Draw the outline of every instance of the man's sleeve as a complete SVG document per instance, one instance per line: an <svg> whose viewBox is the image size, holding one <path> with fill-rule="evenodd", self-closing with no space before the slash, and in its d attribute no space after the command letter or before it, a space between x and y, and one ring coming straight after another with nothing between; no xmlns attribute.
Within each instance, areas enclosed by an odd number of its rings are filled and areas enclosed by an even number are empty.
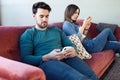
<svg viewBox="0 0 120 80"><path fill-rule="evenodd" d="M75 48L76 50L76 47L69 39L63 31L61 31L62 44L64 48L66 46L71 46Z"/></svg>
<svg viewBox="0 0 120 80"><path fill-rule="evenodd" d="M35 66L39 66L42 62L42 56L37 56L33 55L34 53L33 40L32 42L33 38L32 40L33 32L29 30L28 30L26 31L21 35L20 40L20 50L21 54L20 52L21 58L21 60L25 63L27 63Z"/></svg>

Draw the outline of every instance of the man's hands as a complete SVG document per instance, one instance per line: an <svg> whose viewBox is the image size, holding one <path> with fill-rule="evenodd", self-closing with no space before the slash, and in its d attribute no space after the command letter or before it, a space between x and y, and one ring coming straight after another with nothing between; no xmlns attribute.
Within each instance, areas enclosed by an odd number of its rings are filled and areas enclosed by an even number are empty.
<svg viewBox="0 0 120 80"><path fill-rule="evenodd" d="M60 51L60 49L55 49L48 54L47 54L42 57L43 61L54 60L62 60L63 59L75 57L77 53L76 52L74 48L72 47L68 49L66 48L67 49L63 51L65 52Z"/></svg>
<svg viewBox="0 0 120 80"><path fill-rule="evenodd" d="M63 55L64 53L64 58L68 58L75 57L77 53L76 52L74 48L72 47L67 46L69 47L64 47L62 51Z"/></svg>
<svg viewBox="0 0 120 80"><path fill-rule="evenodd" d="M49 53L45 55L43 55L42 59L44 60L42 61L55 60L62 60L64 58L64 54L61 53L60 49L55 49Z"/></svg>

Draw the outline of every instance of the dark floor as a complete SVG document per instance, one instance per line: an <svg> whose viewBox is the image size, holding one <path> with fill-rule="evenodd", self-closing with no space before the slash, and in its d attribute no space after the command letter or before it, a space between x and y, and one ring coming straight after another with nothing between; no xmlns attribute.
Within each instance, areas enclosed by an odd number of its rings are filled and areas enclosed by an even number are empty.
<svg viewBox="0 0 120 80"><path fill-rule="evenodd" d="M118 59L117 57L110 67L105 73L101 79L99 80L120 80L120 56Z"/></svg>

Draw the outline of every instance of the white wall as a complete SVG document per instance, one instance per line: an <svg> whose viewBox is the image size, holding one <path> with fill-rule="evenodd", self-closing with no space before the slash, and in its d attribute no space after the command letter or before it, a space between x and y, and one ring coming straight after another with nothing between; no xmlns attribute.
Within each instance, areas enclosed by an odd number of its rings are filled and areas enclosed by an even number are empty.
<svg viewBox="0 0 120 80"><path fill-rule="evenodd" d="M34 23L34 21L32 17L32 4L35 2L39 1L43 1L47 3L51 6L52 10L51 14L50 12L50 16L49 23L50 23L58 21L63 21L64 15L64 11L67 5L72 3L78 5L80 7L81 11L79 18L82 19L86 18L87 16L91 16L93 18L93 22L97 22L95 23L101 22L112 23L120 25L120 10L119 8L120 4L120 0L1 0L1 5L2 11L1 9L2 18L1 16L2 21L2 25L33 25Z"/></svg>
<svg viewBox="0 0 120 80"><path fill-rule="evenodd" d="M1 4L0 5L0 26L1 24ZM0 0L0 4L1 2L1 0Z"/></svg>

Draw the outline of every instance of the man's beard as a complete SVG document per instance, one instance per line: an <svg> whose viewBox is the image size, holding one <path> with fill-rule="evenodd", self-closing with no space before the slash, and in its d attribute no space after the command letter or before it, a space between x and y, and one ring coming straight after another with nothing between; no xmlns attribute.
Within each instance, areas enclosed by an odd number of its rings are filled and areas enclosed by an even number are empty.
<svg viewBox="0 0 120 80"><path fill-rule="evenodd" d="M48 22L42 22L41 24L37 24L39 28L43 28L42 29L46 28L48 24L46 23Z"/></svg>

